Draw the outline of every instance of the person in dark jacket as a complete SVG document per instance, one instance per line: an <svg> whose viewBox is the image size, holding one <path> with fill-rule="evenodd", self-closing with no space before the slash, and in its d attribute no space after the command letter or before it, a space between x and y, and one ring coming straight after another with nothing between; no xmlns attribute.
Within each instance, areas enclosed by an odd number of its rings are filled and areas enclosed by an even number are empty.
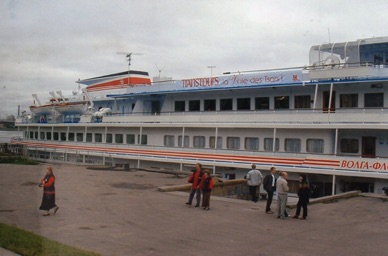
<svg viewBox="0 0 388 256"><path fill-rule="evenodd" d="M185 203L190 206L191 206L195 193L196 195L196 203L195 207L199 207L200 206L201 198L201 189L200 187L203 173L202 170L202 165L198 163L196 165L196 171L189 177L188 182L192 184L189 196L188 202Z"/></svg>
<svg viewBox="0 0 388 256"><path fill-rule="evenodd" d="M45 216L49 216L50 214L50 209L54 208L54 213L56 213L59 208L56 204L55 199L55 177L53 173L52 167L47 167L47 171L46 174L39 184L39 187L43 187L43 196L41 205L39 209L42 210L47 211L42 215Z"/></svg>
<svg viewBox="0 0 388 256"><path fill-rule="evenodd" d="M272 214L275 212L271 211L271 205L273 197L273 195L276 189L276 179L275 175L277 170L276 169L275 167L271 167L270 171L271 173L265 176L263 183L265 189L267 193L267 200L265 212L268 214Z"/></svg>
<svg viewBox="0 0 388 256"><path fill-rule="evenodd" d="M298 219L300 214L301 208L303 208L303 214L301 218L299 219L304 220L306 220L308 212L308 210L307 206L309 202L310 192L309 184L308 184L306 179L306 175L302 174L300 174L299 177L299 184L298 195L299 197L297 205L297 209L295 214L293 217L293 218Z"/></svg>
<svg viewBox="0 0 388 256"><path fill-rule="evenodd" d="M210 174L210 171L206 169L205 169L202 177L201 186L203 195L202 196L202 204L203 210L210 210L210 197L213 186L213 180Z"/></svg>

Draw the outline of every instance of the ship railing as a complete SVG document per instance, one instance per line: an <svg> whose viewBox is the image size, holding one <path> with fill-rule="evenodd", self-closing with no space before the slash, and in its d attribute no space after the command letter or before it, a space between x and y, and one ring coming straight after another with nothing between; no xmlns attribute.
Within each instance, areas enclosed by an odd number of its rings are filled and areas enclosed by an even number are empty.
<svg viewBox="0 0 388 256"><path fill-rule="evenodd" d="M326 80L339 79L366 78L381 77L386 77L388 72L386 67L386 65L375 64L365 63L339 63L335 64L330 64L324 65L312 66L308 68L308 73L307 77L312 81Z"/></svg>
<svg viewBox="0 0 388 256"><path fill-rule="evenodd" d="M163 112L156 114L133 113L129 114L114 114L103 117L102 122L105 123L387 123L388 108L341 108L339 109L314 109L274 110L220 111L215 111Z"/></svg>
<svg viewBox="0 0 388 256"><path fill-rule="evenodd" d="M388 65L376 63L362 62L340 62L326 63L323 59L322 61L316 62L309 66L305 67L306 70L315 70L324 69L343 68L351 68L364 67L383 68L387 68L388 66Z"/></svg>
<svg viewBox="0 0 388 256"><path fill-rule="evenodd" d="M388 123L388 108L375 107L377 108L348 108L326 109L287 109L265 110L249 110L227 111L198 111L143 113L144 112L121 113L110 114L98 119L96 119L91 116L85 115L81 116L79 123L93 123L97 122L102 123L313 123L377 123L381 124ZM68 123L67 120L57 119L55 121L46 123L39 123L32 119L23 119L22 122L16 122L15 125L21 125L38 124L42 126L65 123L71 125L74 123Z"/></svg>

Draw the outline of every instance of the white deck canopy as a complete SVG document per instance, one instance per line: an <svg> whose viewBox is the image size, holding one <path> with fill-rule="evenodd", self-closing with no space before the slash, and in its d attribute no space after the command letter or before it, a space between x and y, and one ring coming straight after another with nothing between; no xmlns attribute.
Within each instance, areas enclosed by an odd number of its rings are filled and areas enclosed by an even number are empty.
<svg viewBox="0 0 388 256"><path fill-rule="evenodd" d="M309 58L310 70L309 74L311 80L319 80L342 79L346 80L358 78L371 79L369 78L385 77L388 73L381 68L388 66L388 37L383 37L379 38L374 38L338 43L327 43L320 45L315 45L310 48Z"/></svg>
<svg viewBox="0 0 388 256"><path fill-rule="evenodd" d="M310 48L309 57L309 62L310 66L321 68L328 67L332 68L345 67L353 67L368 64L373 64L377 65L388 64L388 37L375 37L377 38L361 39L354 41L335 43L326 43L319 45L315 45Z"/></svg>

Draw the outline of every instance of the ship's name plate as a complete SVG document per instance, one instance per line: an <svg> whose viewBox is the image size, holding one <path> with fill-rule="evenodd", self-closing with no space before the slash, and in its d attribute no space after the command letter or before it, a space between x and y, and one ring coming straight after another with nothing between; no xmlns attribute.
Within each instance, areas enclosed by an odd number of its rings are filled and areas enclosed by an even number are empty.
<svg viewBox="0 0 388 256"><path fill-rule="evenodd" d="M388 163L385 161L361 161L347 160L343 160L340 162L340 166L343 168L359 170L381 171L387 171L388 169Z"/></svg>

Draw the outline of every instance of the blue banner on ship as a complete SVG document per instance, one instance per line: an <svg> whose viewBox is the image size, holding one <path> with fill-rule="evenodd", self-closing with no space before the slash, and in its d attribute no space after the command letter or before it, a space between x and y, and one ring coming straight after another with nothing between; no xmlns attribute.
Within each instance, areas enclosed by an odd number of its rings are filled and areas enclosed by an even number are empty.
<svg viewBox="0 0 388 256"><path fill-rule="evenodd" d="M302 70L289 70L285 71L271 71L239 74L239 73L220 76L201 78L186 79L175 82L176 86L185 89L203 89L207 87L234 87L257 86L265 86L286 85L291 84L289 85L302 84Z"/></svg>

